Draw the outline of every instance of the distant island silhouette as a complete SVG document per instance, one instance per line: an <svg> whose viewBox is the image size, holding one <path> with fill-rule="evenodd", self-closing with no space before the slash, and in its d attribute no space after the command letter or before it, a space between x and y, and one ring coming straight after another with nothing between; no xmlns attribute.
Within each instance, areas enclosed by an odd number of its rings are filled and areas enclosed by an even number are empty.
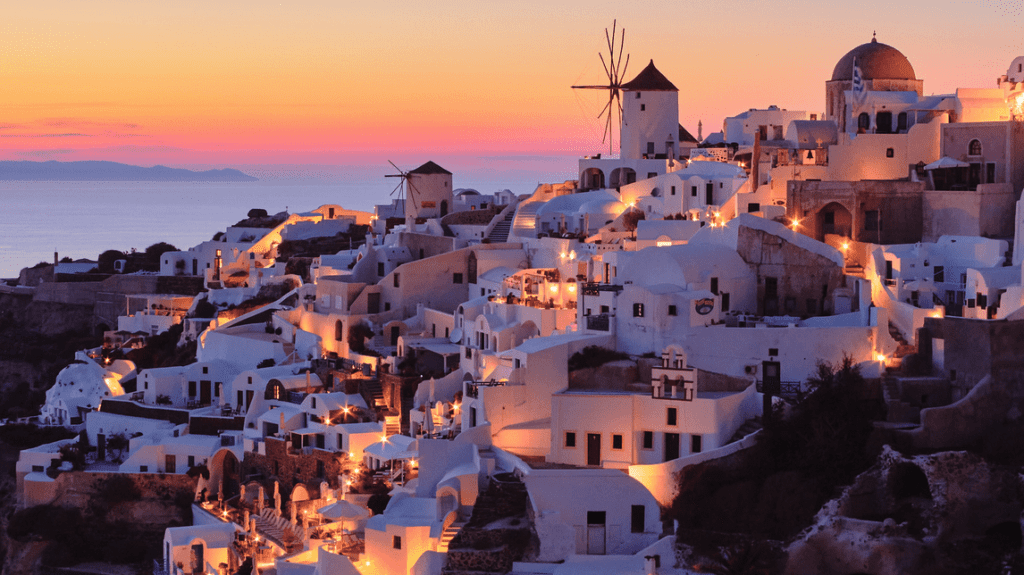
<svg viewBox="0 0 1024 575"><path fill-rule="evenodd" d="M0 161L0 181L182 181L205 182L251 182L259 179L235 169L219 169L198 171L162 166L145 167L107 161L78 161L70 162L48 161L43 162L23 161Z"/></svg>

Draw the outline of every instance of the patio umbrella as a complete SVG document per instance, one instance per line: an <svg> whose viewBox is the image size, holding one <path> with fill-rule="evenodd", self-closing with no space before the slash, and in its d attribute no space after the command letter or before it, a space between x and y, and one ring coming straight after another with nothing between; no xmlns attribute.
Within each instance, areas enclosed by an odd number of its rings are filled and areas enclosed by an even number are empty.
<svg viewBox="0 0 1024 575"><path fill-rule="evenodd" d="M954 159L944 155L942 158L924 166L924 170L946 169L951 168L965 168L969 167L969 164Z"/></svg>
<svg viewBox="0 0 1024 575"><path fill-rule="evenodd" d="M324 517L333 521L355 520L369 516L369 511L361 506L351 503L345 500L339 500L339 501L317 509L317 513Z"/></svg>

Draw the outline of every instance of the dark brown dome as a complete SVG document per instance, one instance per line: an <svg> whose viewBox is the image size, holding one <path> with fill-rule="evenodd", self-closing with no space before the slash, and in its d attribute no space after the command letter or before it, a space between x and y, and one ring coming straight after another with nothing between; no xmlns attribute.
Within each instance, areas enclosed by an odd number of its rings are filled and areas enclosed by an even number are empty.
<svg viewBox="0 0 1024 575"><path fill-rule="evenodd" d="M907 58L897 49L872 39L870 43L863 44L855 48L842 57L836 65L831 80L836 81L852 81L852 71L855 58L864 80L875 79L916 80L914 69Z"/></svg>

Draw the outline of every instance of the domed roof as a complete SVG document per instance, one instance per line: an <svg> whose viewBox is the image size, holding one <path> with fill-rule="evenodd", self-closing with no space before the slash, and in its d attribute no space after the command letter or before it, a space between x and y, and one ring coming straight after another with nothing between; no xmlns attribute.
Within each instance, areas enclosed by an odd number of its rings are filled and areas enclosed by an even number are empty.
<svg viewBox="0 0 1024 575"><path fill-rule="evenodd" d="M855 57L858 66L864 79L903 79L916 80L914 69L908 59L898 50L888 45L879 43L873 38L871 42L863 44L855 48L842 57L836 65L831 80L835 81L852 81L852 72Z"/></svg>

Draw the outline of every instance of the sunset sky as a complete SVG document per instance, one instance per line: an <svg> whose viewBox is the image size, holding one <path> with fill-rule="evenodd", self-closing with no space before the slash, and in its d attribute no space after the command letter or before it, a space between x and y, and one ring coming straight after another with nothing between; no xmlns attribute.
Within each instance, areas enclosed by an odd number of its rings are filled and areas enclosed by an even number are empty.
<svg viewBox="0 0 1024 575"><path fill-rule="evenodd" d="M354 164L383 154L548 155L576 155L602 151L601 95L570 90L572 83L600 83L604 78L597 52L605 50L604 30L615 19L625 28L630 78L651 59L679 88L681 122L694 134L701 119L705 134L720 129L723 118L751 108L771 105L817 112L824 107L824 83L843 54L878 32L878 39L903 51L925 82L925 93L951 92L958 87L992 87L1014 57L1024 54L1021 2L811 2L627 2L491 1L429 3L420 1L241 2L35 1L9 3L0 24L0 159L105 159L145 165Z"/></svg>

